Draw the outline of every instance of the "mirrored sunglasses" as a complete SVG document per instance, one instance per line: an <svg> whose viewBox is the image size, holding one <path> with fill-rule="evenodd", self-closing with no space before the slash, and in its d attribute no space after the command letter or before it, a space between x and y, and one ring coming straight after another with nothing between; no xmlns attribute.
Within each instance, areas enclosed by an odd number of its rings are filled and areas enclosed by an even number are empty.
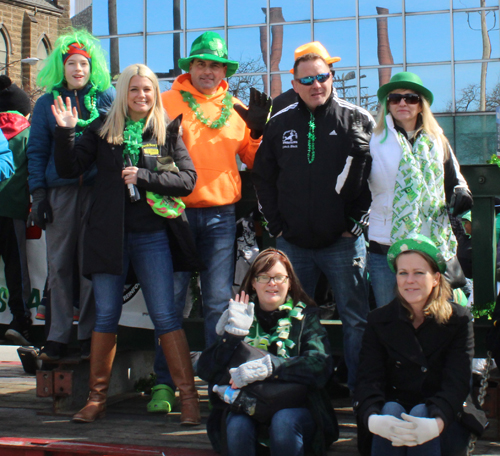
<svg viewBox="0 0 500 456"><path fill-rule="evenodd" d="M329 72L325 73L319 74L315 76L309 76L302 78L295 79L300 83L300 84L308 86L308 85L312 85L316 79L319 83L323 83L329 79L331 73Z"/></svg>
<svg viewBox="0 0 500 456"><path fill-rule="evenodd" d="M412 93L406 93L401 94L397 93L392 93L387 96L387 101L391 104L398 104L400 103L402 99L404 99L406 104L415 104L419 103L421 99L420 95Z"/></svg>

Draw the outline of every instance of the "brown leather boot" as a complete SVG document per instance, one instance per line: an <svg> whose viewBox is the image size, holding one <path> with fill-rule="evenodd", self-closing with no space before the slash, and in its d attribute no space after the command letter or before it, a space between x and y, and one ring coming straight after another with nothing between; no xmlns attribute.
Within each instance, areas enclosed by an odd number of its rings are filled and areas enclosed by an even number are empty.
<svg viewBox="0 0 500 456"><path fill-rule="evenodd" d="M87 403L78 413L73 416L73 422L88 423L105 416L106 402L106 398L111 375L112 366L116 351L116 333L107 333L93 332L91 346L89 384L90 391Z"/></svg>
<svg viewBox="0 0 500 456"><path fill-rule="evenodd" d="M194 375L188 343L183 329L160 335L159 340L169 368L170 373L176 386L180 390L181 413L181 425L197 425L201 423L198 394L194 384Z"/></svg>

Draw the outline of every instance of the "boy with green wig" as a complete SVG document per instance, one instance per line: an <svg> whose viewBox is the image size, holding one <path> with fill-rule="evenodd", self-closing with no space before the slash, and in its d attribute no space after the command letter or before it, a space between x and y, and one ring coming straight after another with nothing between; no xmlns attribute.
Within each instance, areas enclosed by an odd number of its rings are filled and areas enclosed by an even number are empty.
<svg viewBox="0 0 500 456"><path fill-rule="evenodd" d="M115 91L111 84L109 71L99 41L85 30L70 29L56 40L54 50L46 60L37 80L38 85L46 90L46 94L39 98L34 108L28 147L29 186L32 197L32 206L28 224L36 224L46 232L48 271L49 269L48 286L51 295L50 326L46 344L41 351L40 358L45 361L56 360L65 354L70 339L73 320L73 306L75 301L79 302L80 313L78 331L82 359L90 357L90 341L95 319L95 307L91 281L81 275L83 239L85 234L84 217L90 207L93 179L96 172L95 167L78 177L71 179L62 179L57 173L54 161L54 133L56 122L51 110L54 99L60 95L65 102L69 96L72 106L77 107L79 120L76 129L77 139L96 118L108 111L115 97Z"/></svg>

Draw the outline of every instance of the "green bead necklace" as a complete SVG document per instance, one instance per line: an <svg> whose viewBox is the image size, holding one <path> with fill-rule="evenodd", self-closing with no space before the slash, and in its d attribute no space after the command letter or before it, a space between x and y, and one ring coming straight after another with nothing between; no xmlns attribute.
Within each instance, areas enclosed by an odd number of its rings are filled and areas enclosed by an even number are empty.
<svg viewBox="0 0 500 456"><path fill-rule="evenodd" d="M97 98L95 95L98 89L94 86L92 86L88 93L84 95L84 104L86 108L90 114L90 118L86 120L78 118L77 125L83 130L76 133L77 137L81 135L86 127L99 117L99 113L96 107L97 103ZM54 100L61 95L58 90L54 89L52 92Z"/></svg>
<svg viewBox="0 0 500 456"><path fill-rule="evenodd" d="M308 135L308 156L307 154L308 163L311 164L314 162L315 156L315 143L316 137L314 132L316 127L315 122L314 116L312 112L310 112L309 131L307 137Z"/></svg>
<svg viewBox="0 0 500 456"><path fill-rule="evenodd" d="M244 341L250 345L267 351L270 345L275 343L277 356L284 358L290 357L290 351L296 345L289 337L292 324L292 317L300 321L306 316L302 313L306 306L303 302L299 302L294 307L292 298L288 298L288 300L277 309L280 310L286 310L288 315L278 320L277 325L271 329L271 334L266 333L258 321L254 314L254 321L249 331L249 334L245 337Z"/></svg>
<svg viewBox="0 0 500 456"><path fill-rule="evenodd" d="M231 114L231 108L233 107L232 96L229 92L226 94L222 102L222 106L223 105L220 117L216 120L212 121L206 117L200 109L200 105L196 101L191 93L186 91L180 91L184 102L186 102L195 115L198 120L212 129L219 129L226 125L228 119Z"/></svg>

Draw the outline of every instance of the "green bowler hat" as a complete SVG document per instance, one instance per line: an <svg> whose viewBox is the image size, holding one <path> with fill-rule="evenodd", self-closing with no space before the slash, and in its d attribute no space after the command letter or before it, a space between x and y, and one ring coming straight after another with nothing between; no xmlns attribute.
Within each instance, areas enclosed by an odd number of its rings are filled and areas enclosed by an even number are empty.
<svg viewBox="0 0 500 456"><path fill-rule="evenodd" d="M423 235L419 234L409 238L398 241L392 245L389 249L387 256L388 265L392 272L396 273L395 265L395 261L399 254L409 251L420 251L429 255L436 263L441 273L446 272L446 262L440 251L430 239Z"/></svg>
<svg viewBox="0 0 500 456"><path fill-rule="evenodd" d="M377 94L379 100L382 104L383 101L391 91L398 89L410 89L420 94L426 98L431 106L433 102L433 95L431 91L424 87L420 77L414 73L408 72L401 72L394 75L391 79L389 83L383 85L378 89Z"/></svg>
<svg viewBox="0 0 500 456"><path fill-rule="evenodd" d="M239 62L228 60L228 54L227 47L225 42L218 33L210 31L204 33L195 39L192 45L189 57L179 59L178 64L181 69L189 73L189 64L193 59L210 60L223 63L227 65L226 77L232 76L237 70L239 66Z"/></svg>

